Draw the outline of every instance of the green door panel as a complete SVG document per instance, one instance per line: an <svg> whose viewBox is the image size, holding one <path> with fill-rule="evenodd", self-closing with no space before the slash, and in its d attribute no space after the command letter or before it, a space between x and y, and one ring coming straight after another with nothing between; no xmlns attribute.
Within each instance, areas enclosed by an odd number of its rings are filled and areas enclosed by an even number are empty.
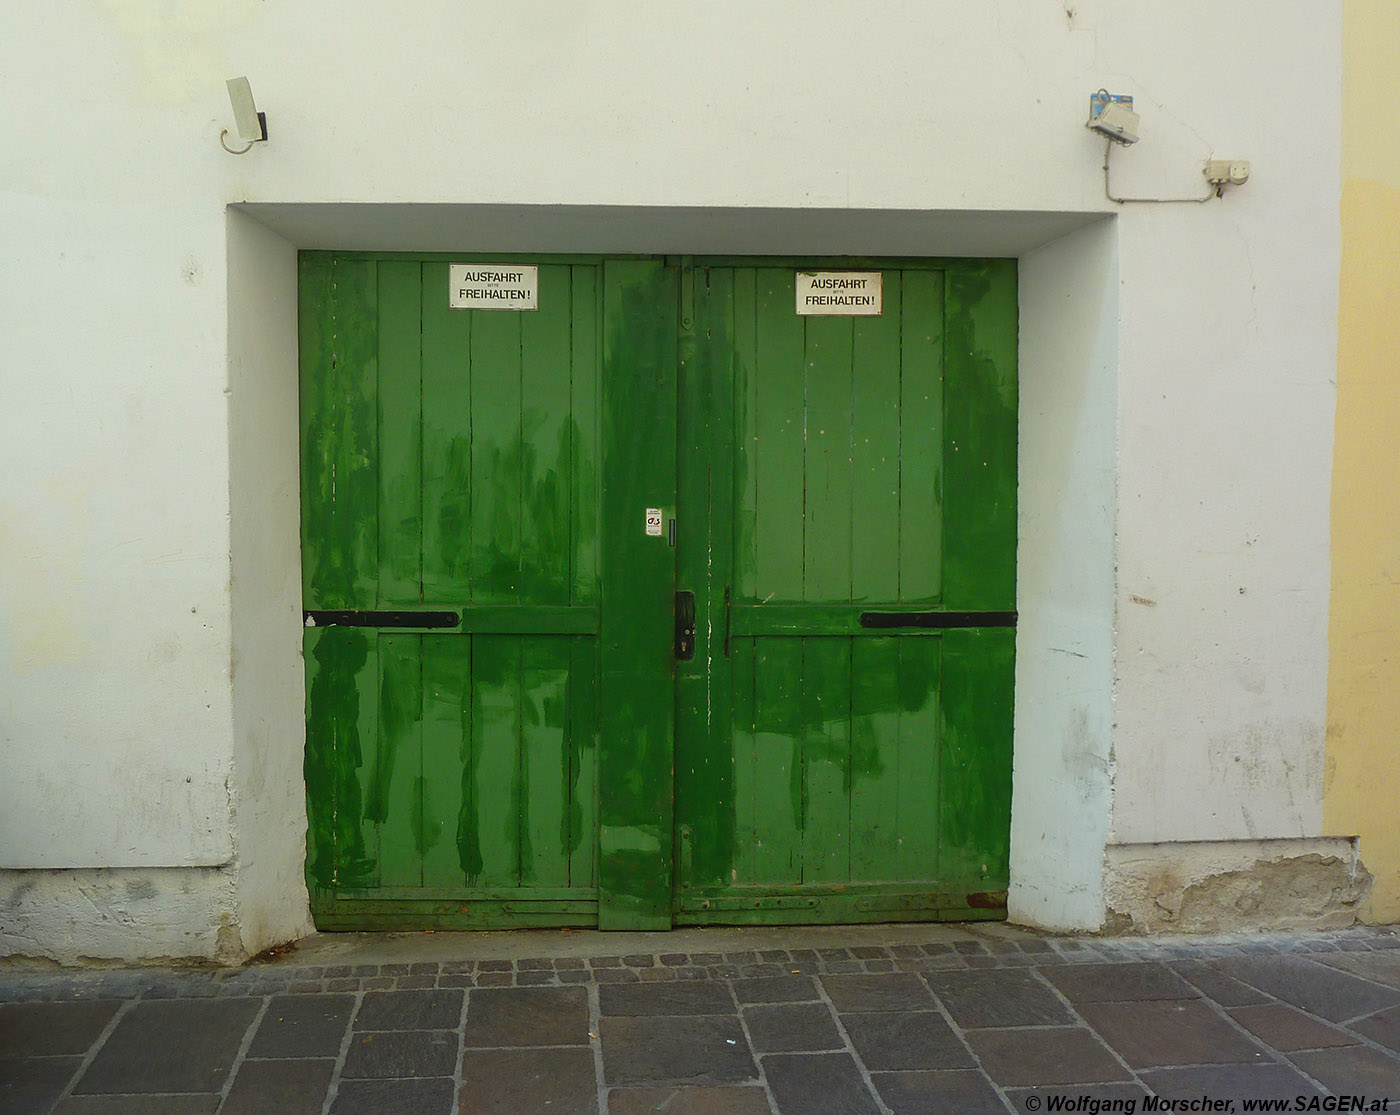
<svg viewBox="0 0 1400 1115"><path fill-rule="evenodd" d="M1010 745L1014 634L1009 628L868 628L860 617L869 612L1009 612L1014 609L1016 392L1015 267L1010 261L883 267L883 313L869 317L801 317L794 312L796 266L755 263L704 267L696 261L693 328L682 331L678 588L695 591L702 616L694 660L677 663L676 798L678 865L675 916L678 922L823 921L1004 916L1010 805Z"/></svg>
<svg viewBox="0 0 1400 1115"><path fill-rule="evenodd" d="M600 574L598 561L601 269L595 264L552 263L539 266L540 311L529 313L450 310L447 303L448 261L302 254L303 602L309 611L452 611L462 622L449 632L350 626L307 630L309 878L317 923L325 928L592 923L597 918Z"/></svg>
<svg viewBox="0 0 1400 1115"><path fill-rule="evenodd" d="M1014 629L1016 512L1016 274L1014 261L850 262L519 257L538 269L538 311L451 310L447 257L306 252L300 262L303 579L307 705L308 880L317 925L326 929L584 925L648 930L695 922L797 922L1002 917L1008 870ZM801 317L794 311L797 270L880 269L884 310L872 317ZM675 659L673 606L678 588L696 597L695 655ZM963 626L899 626L954 612ZM649 509L662 511L661 535L643 529Z"/></svg>

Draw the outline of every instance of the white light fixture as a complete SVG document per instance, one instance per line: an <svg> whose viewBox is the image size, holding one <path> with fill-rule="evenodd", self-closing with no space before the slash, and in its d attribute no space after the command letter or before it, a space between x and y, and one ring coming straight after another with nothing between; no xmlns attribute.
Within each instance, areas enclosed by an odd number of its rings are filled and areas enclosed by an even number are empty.
<svg viewBox="0 0 1400 1115"><path fill-rule="evenodd" d="M1131 96L1109 94L1103 89L1091 97L1090 114L1086 127L1125 147L1138 141L1140 117L1132 110L1133 100Z"/></svg>
<svg viewBox="0 0 1400 1115"><path fill-rule="evenodd" d="M255 143L266 141L268 137L265 114L257 110L248 78L241 76L230 79L226 82L239 136L247 145L241 149L230 148L224 138L230 133L227 128L222 129L220 135L221 146L231 154L239 155L247 153Z"/></svg>

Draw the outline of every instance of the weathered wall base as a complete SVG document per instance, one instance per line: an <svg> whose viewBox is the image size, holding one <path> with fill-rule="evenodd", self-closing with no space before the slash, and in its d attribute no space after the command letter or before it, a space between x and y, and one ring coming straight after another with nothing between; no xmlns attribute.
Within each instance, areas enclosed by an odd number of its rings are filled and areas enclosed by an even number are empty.
<svg viewBox="0 0 1400 1115"><path fill-rule="evenodd" d="M1105 857L1106 932L1115 934L1328 929L1349 926L1357 921L1358 909L1370 890L1373 878L1360 861L1354 841L1344 838L1198 842L1109 845Z"/></svg>
<svg viewBox="0 0 1400 1115"><path fill-rule="evenodd" d="M226 867L206 868L167 868L0 871L0 955L44 958L67 964L90 960L151 961L174 958L236 963L245 958L236 923L234 871Z"/></svg>

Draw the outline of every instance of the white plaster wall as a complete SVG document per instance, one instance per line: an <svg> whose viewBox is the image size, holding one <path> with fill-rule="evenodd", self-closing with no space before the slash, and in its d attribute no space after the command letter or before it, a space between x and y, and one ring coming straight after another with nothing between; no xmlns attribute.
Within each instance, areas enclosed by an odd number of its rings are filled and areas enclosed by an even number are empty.
<svg viewBox="0 0 1400 1115"><path fill-rule="evenodd" d="M212 867L59 870L0 871L0 956L23 955L70 963L91 960L139 961L166 958L241 959L236 920L234 872Z"/></svg>
<svg viewBox="0 0 1400 1115"><path fill-rule="evenodd" d="M1109 0L837 4L452 2L267 4L256 0L61 0L0 10L0 442L8 450L0 484L0 867L215 865L235 856L230 809L279 812L283 798L243 760L273 747L283 775L297 746L284 679L262 678L276 724L243 719L229 671L240 649L228 487L270 482L255 470L229 475L231 328L226 204L409 203L966 212L958 252L1007 250L996 214L1118 212L1118 564L1113 839L1128 841L1316 835L1319 818L1336 267L1338 11L1291 0L1263 20L1250 0L1186 0L1166 8ZM1199 190L1198 163L1210 152L1253 160L1253 181L1207 205L1117 207L1103 197L1102 147L1082 126L1088 94L1103 85L1138 97L1144 140L1115 156L1115 188L1159 195ZM1072 760L1046 751L1062 724L1032 736L1021 718L1015 819L1018 889L1065 858L1063 877L1084 878L1095 836L1033 856L1032 771L1072 787ZM216 136L231 120L222 80L248 73L273 139L242 159L223 154ZM286 575L267 566L260 575L285 613ZM247 645L287 645L257 620ZM1026 661L1040 689L1047 693L1053 669ZM268 892L292 895L280 865ZM1064 281L1085 270L1065 248Z"/></svg>
<svg viewBox="0 0 1400 1115"><path fill-rule="evenodd" d="M228 215L229 410L234 767L238 924L242 949L249 955L312 931L303 870L306 833L305 795L302 774L304 692L300 616L299 416L297 363L296 254L293 246L244 214L231 210Z"/></svg>
<svg viewBox="0 0 1400 1115"><path fill-rule="evenodd" d="M1104 220L1025 255L1020 262L1020 382L1017 672L1013 772L1012 874L1007 913L1015 921L1062 929L1098 929L1103 922L1104 902L1101 862L1110 818L1113 672L1115 476L1119 290L1115 223Z"/></svg>

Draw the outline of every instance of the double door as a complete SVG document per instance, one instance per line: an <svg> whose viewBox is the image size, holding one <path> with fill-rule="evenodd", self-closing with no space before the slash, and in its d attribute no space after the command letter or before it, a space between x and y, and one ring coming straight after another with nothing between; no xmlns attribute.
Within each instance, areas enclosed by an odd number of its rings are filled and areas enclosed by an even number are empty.
<svg viewBox="0 0 1400 1115"><path fill-rule="evenodd" d="M453 308L454 259L305 253L301 276L304 602L306 607L308 882L322 928L584 925L645 928L704 922L798 922L1003 917L1009 821L1015 534L1015 266L1008 261L833 261L546 258L479 261L527 269L536 285L533 310ZM879 276L879 313L800 313L798 276L811 271Z"/></svg>

